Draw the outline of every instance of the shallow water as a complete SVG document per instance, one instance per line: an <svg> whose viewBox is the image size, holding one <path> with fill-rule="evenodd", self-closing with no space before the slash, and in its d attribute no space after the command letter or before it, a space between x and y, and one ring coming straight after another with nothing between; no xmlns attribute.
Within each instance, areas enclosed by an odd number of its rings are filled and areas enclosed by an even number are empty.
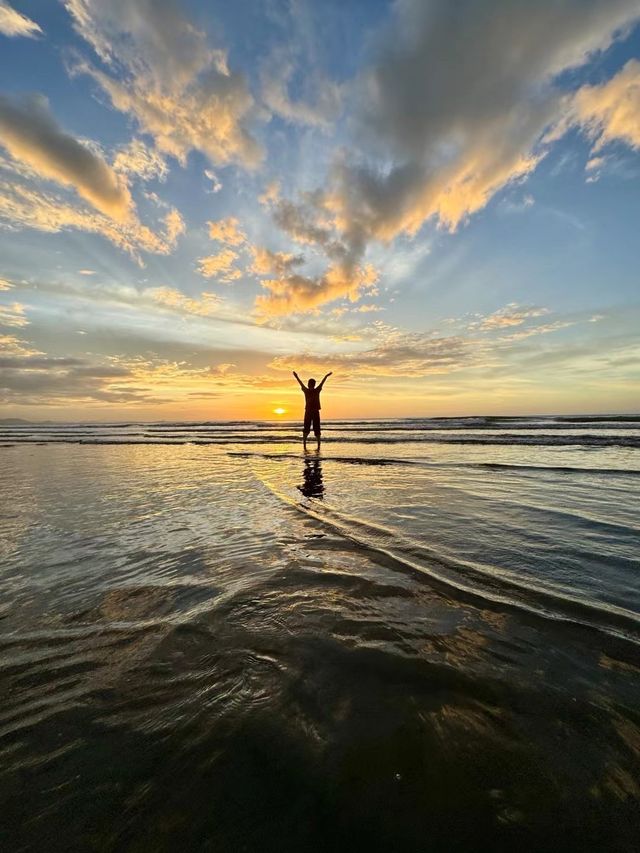
<svg viewBox="0 0 640 853"><path fill-rule="evenodd" d="M155 424L1 427L0 486L0 840L8 850L514 850L635 850L640 824L640 525L636 514L640 479L640 421L461 419L328 424L321 456L301 453L293 424Z"/></svg>

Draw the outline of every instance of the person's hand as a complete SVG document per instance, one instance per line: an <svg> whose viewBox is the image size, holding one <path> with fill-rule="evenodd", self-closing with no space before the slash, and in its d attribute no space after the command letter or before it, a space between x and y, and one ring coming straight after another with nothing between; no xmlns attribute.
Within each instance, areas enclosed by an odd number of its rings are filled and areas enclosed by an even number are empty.
<svg viewBox="0 0 640 853"><path fill-rule="evenodd" d="M330 372L326 375L329 376L333 375L332 374L332 372Z"/></svg>
<svg viewBox="0 0 640 853"><path fill-rule="evenodd" d="M294 371L293 372L294 377L298 378L297 377L297 373L298 372Z"/></svg>

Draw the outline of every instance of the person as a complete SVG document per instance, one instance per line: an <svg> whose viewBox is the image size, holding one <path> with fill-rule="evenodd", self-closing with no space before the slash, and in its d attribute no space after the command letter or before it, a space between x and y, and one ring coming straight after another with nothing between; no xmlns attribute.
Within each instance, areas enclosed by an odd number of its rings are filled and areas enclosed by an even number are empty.
<svg viewBox="0 0 640 853"><path fill-rule="evenodd" d="M314 378L309 379L307 386L301 381L296 371L292 371L294 376L298 382L305 396L305 410L303 430L303 444L306 451L307 444L307 438L312 427L317 441L317 449L320 449L321 436L320 413L321 406L320 401L320 393L328 377L332 375L332 372L327 373L317 387Z"/></svg>

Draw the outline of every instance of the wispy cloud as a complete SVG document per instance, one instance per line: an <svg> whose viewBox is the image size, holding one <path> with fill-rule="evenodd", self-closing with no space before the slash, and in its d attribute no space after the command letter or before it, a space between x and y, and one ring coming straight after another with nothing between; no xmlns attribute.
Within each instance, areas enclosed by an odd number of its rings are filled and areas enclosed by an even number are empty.
<svg viewBox="0 0 640 853"><path fill-rule="evenodd" d="M25 313L25 306L17 301L9 305L4 305L0 304L0 326L9 327L22 327L28 325L29 322Z"/></svg>
<svg viewBox="0 0 640 853"><path fill-rule="evenodd" d="M299 367L312 373L322 370L327 363L343 378L363 377L391 377L422 378L430 375L451 373L478 364L485 364L489 356L486 347L481 347L475 342L460 336L435 336L431 334L409 333L380 324L372 330L377 340L375 345L365 350L315 356L309 353L303 353L294 357L278 355L269 365L275 370L290 370Z"/></svg>
<svg viewBox="0 0 640 853"><path fill-rule="evenodd" d="M0 34L10 37L24 37L33 38L42 34L42 29L36 22L12 8L6 0L0 0Z"/></svg>
<svg viewBox="0 0 640 853"><path fill-rule="evenodd" d="M211 316L216 314L223 301L221 296L204 291L199 298L189 297L175 288L163 287L153 287L147 289L139 296L143 300L149 299L158 306L169 308L179 313L190 314L198 316Z"/></svg>
<svg viewBox="0 0 640 853"><path fill-rule="evenodd" d="M222 183L214 171L210 169L205 169L204 172L205 177L211 182L211 186L208 191L213 194L218 193L223 187Z"/></svg>
<svg viewBox="0 0 640 853"><path fill-rule="evenodd" d="M598 152L607 144L614 141L620 141L634 148L640 148L640 61L630 60L621 71L608 81L596 86L583 86L573 98L571 114L575 122L585 129L594 142L594 151ZM589 168L602 165L601 158L592 158Z"/></svg>
<svg viewBox="0 0 640 853"><path fill-rule="evenodd" d="M0 333L0 357L19 357L37 355L43 355L40 351L36 349L27 341L12 334Z"/></svg>
<svg viewBox="0 0 640 853"><path fill-rule="evenodd" d="M158 151L148 146L140 139L134 139L118 150L113 161L113 167L115 171L129 176L133 176L143 181L147 181L155 179L164 180L168 173L168 167L165 159Z"/></svg>
<svg viewBox="0 0 640 853"><path fill-rule="evenodd" d="M468 326L469 329L476 329L480 331L490 331L523 325L526 321L546 315L550 313L549 309L544 307L526 307L520 306L515 303L511 303L503 308L489 315L473 321Z"/></svg>
<svg viewBox="0 0 640 853"><path fill-rule="evenodd" d="M73 72L89 74L107 94L115 108L132 116L142 132L150 134L159 150L185 164L189 151L200 151L214 164L239 163L248 167L256 166L262 158L262 149L247 129L246 122L254 106L254 101L244 77L229 69L225 50L208 46L206 34L195 27L170 0L63 0L79 35L91 45L108 72L85 61L74 62Z"/></svg>
<svg viewBox="0 0 640 853"><path fill-rule="evenodd" d="M106 215L75 205L69 200L54 194L41 191L28 184L14 180L3 180L0 174L0 224L7 228L32 228L43 232L54 233L71 229L100 235L128 253L140 263L142 252L166 255L174 248L175 226L173 219L165 223L165 233L156 233L133 217L121 223Z"/></svg>
<svg viewBox="0 0 640 853"><path fill-rule="evenodd" d="M218 278L222 281L229 283L241 277L242 273L240 270L232 268L234 263L238 257L238 253L229 248L225 248L216 254L200 258L198 262L198 270L203 277L208 278Z"/></svg>
<svg viewBox="0 0 640 853"><path fill-rule="evenodd" d="M291 48L281 47L273 51L261 72L261 89L262 99L271 112L288 122L324 128L328 128L336 119L342 107L343 91L340 85L309 69L306 59L304 61L305 72L303 76L306 97L292 99L289 87L298 70L295 56Z"/></svg>

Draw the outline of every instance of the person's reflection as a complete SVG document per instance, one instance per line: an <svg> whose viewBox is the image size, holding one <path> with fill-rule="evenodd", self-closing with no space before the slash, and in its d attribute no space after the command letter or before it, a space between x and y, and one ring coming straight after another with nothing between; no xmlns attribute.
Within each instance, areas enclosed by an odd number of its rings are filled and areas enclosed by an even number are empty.
<svg viewBox="0 0 640 853"><path fill-rule="evenodd" d="M322 499L324 494L324 486L320 458L316 456L306 456L304 461L303 478L303 484L297 487L305 497L310 497Z"/></svg>

